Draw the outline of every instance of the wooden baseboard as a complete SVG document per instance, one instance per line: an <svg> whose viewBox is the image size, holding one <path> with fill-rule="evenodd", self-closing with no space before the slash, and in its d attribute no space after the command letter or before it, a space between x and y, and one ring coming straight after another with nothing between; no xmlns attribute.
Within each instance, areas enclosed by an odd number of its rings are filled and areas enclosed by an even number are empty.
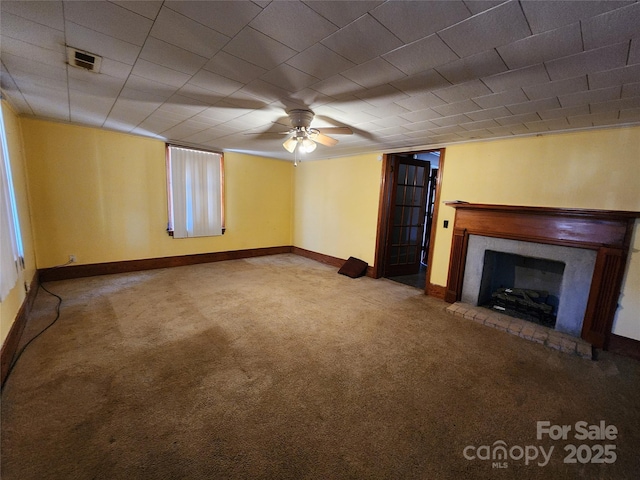
<svg viewBox="0 0 640 480"><path fill-rule="evenodd" d="M291 253L292 246L280 246L241 250L187 255L114 262L80 265L70 265L64 267L39 269L40 282L44 282L93 276L166 268L230 260L286 253Z"/></svg>
<svg viewBox="0 0 640 480"><path fill-rule="evenodd" d="M293 246L291 249L291 253L292 253L329 265L333 266L339 269L347 260L320 253ZM374 274L374 270L373 266L367 266L366 276L373 278L375 278Z"/></svg>
<svg viewBox="0 0 640 480"><path fill-rule="evenodd" d="M640 361L640 341L633 339L613 334L610 335L607 351L633 358Z"/></svg>
<svg viewBox="0 0 640 480"><path fill-rule="evenodd" d="M426 294L433 297L443 300L445 299L446 287L429 283L426 289Z"/></svg>
<svg viewBox="0 0 640 480"><path fill-rule="evenodd" d="M38 291L39 283L39 278L38 273L36 270L27 294L21 306L2 346L0 352L0 386L3 386L9 372L10 367L17 350L32 307Z"/></svg>

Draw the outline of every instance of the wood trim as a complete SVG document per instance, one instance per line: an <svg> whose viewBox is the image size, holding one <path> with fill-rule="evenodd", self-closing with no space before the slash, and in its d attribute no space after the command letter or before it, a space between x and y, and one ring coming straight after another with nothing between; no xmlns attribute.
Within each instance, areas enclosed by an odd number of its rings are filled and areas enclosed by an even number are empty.
<svg viewBox="0 0 640 480"><path fill-rule="evenodd" d="M477 235L591 249L598 252L582 330L581 336L598 348L607 349L622 282L635 219L640 217L640 212L600 210L590 210L521 206L480 204L461 202L446 202L456 209L448 279L445 300L450 303L459 300L461 295L468 235Z"/></svg>
<svg viewBox="0 0 640 480"><path fill-rule="evenodd" d="M441 198L442 183L445 161L445 150L443 147L440 151L440 155L437 180L436 183L436 194L434 202L434 207L429 245L429 249L427 259L426 281L425 288L425 292L428 296L432 285L430 282L431 278L432 266L438 220L439 209ZM435 295L431 295L444 300L444 293L447 288L438 286L442 289L442 297Z"/></svg>
<svg viewBox="0 0 640 480"><path fill-rule="evenodd" d="M390 154L384 154L381 179L377 225L377 231L375 252L374 265L374 271L373 278L381 278L384 274L384 266L387 240L387 236L390 212L390 199L392 182L391 167L392 163Z"/></svg>
<svg viewBox="0 0 640 480"><path fill-rule="evenodd" d="M291 249L291 253L307 258L335 267L339 269L347 260L332 256L312 251L298 247L293 246ZM375 276L375 270L372 266L368 266L367 269L366 276L373 278L380 278Z"/></svg>
<svg viewBox="0 0 640 480"><path fill-rule="evenodd" d="M609 346L608 350L613 353L626 356L640 361L640 341L638 340L625 337L614 334L611 334L609 340Z"/></svg>
<svg viewBox="0 0 640 480"><path fill-rule="evenodd" d="M433 297L438 299L443 300L445 299L446 289L446 287L429 283L427 283L426 292L426 294Z"/></svg>
<svg viewBox="0 0 640 480"><path fill-rule="evenodd" d="M21 306L2 346L0 352L0 385L3 386L9 372L9 369L16 353L30 313L38 291L39 283L39 278L37 270L34 274L29 290Z"/></svg>
<svg viewBox="0 0 640 480"><path fill-rule="evenodd" d="M231 251L156 258L82 265L72 265L56 268L47 268L39 270L39 277L42 282L120 273L182 266L205 263L287 253L291 253L292 246L281 246Z"/></svg>

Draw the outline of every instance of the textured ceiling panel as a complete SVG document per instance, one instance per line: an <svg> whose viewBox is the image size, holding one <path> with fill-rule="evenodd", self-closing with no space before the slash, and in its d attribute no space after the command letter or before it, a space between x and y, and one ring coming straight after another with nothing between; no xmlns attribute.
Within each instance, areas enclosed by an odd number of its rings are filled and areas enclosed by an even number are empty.
<svg viewBox="0 0 640 480"><path fill-rule="evenodd" d="M324 158L359 153L427 149L471 140L640 124L640 2L611 0L567 1L468 0L434 1L139 1L4 1L0 2L1 92L19 114L112 129L219 150L236 150L285 159L294 157L282 148L282 135L260 135L264 132L280 133L288 131L287 109L308 108L316 112L312 127L350 126L354 135L336 135L336 147L319 146L309 157ZM92 73L66 64L66 45L103 57L100 73Z"/></svg>

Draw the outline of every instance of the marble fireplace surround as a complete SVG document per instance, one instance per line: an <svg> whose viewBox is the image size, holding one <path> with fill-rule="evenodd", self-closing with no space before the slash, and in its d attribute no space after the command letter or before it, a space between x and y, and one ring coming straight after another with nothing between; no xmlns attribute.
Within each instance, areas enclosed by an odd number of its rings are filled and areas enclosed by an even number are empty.
<svg viewBox="0 0 640 480"><path fill-rule="evenodd" d="M479 204L463 202L444 202L456 210L445 301L452 303L462 300L467 258L471 236L489 237L545 245L552 245L591 250L594 261L586 301L582 300L580 312L585 311L581 321L575 319L562 322L559 330L579 336L598 348L607 348L624 274L635 219L640 216L640 212L572 209L503 205Z"/></svg>

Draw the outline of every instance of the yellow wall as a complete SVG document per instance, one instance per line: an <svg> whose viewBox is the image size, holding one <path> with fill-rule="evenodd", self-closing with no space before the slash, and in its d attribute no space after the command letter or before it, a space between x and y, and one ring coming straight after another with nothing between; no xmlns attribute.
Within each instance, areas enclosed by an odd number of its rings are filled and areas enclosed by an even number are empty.
<svg viewBox="0 0 640 480"><path fill-rule="evenodd" d="M16 197L25 257L25 268L21 273L15 286L0 305L0 343L4 343L7 335L26 296L24 284L31 286L35 272L36 266L29 208L25 170L25 161L19 119L6 101L2 101L2 109L7 137L9 153Z"/></svg>
<svg viewBox="0 0 640 480"><path fill-rule="evenodd" d="M382 164L377 153L359 156L313 161L301 161L295 171L294 204L294 246L343 259L353 256L362 259L372 266L374 261L378 209Z"/></svg>
<svg viewBox="0 0 640 480"><path fill-rule="evenodd" d="M441 200L462 200L475 203L501 204L640 211L640 127L609 129L456 145L446 148L443 183L441 189ZM630 336L632 331L640 339L638 321L640 283L637 272L640 267L640 257L636 252L630 260L621 301L613 332ZM440 204L431 283L446 286L452 233L453 228L443 229L443 220L449 220L452 226L456 209Z"/></svg>
<svg viewBox="0 0 640 480"><path fill-rule="evenodd" d="M292 185L293 166L288 162L232 153L225 154L226 208L226 232L223 236L186 239L173 239L167 235L165 147L162 141L97 129L31 119L22 119L33 218L37 267L42 268L64 264L72 253L80 264L107 262L287 245L291 245Z"/></svg>

